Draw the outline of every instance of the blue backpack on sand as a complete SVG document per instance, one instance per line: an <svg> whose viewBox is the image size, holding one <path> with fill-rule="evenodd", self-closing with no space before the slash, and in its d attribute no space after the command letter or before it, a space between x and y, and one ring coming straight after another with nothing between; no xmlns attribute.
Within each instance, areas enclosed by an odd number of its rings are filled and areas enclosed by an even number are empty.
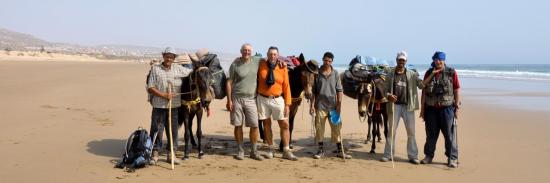
<svg viewBox="0 0 550 183"><path fill-rule="evenodd" d="M122 160L116 166L116 168L123 168L128 166L129 169L132 170L136 168L142 168L148 165L152 158L153 143L147 131L140 127L130 135L126 143L125 150Z"/></svg>

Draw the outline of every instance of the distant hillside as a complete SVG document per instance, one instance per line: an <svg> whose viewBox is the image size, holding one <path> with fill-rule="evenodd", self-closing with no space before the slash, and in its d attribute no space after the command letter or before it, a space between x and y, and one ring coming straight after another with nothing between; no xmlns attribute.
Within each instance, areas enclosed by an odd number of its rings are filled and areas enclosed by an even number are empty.
<svg viewBox="0 0 550 183"><path fill-rule="evenodd" d="M2 49L9 48L13 50L16 50L23 49L26 47L52 46L53 44L51 43L35 37L31 35L12 31L2 28L0 28L0 46Z"/></svg>
<svg viewBox="0 0 550 183"><path fill-rule="evenodd" d="M0 28L0 50L27 51L41 51L74 55L80 55L85 54L94 57L104 59L142 60L141 61L153 59L158 59L161 57L160 53L165 49L163 48L148 46L124 45L112 44L105 44L93 46L84 46L76 44L58 43L54 43L43 40L29 34L21 33L2 28ZM211 52L217 54L224 65L228 65L238 54L213 51ZM175 48L181 53L194 53L195 49L183 49Z"/></svg>

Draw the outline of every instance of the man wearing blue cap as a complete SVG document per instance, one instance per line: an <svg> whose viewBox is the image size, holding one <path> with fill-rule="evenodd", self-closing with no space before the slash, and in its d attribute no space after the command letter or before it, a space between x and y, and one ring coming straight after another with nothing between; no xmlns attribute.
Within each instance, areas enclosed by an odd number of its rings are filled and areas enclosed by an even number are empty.
<svg viewBox="0 0 550 183"><path fill-rule="evenodd" d="M445 53L438 51L432 56L432 68L426 71L423 82L427 85L422 91L422 104L420 117L424 118L426 133L426 143L424 147L425 158L420 162L424 164L428 164L432 162L434 155L436 144L440 131L442 132L445 140L445 154L448 158L448 166L454 168L458 168L458 147L456 139L456 128L455 124L460 104L460 86L457 74L455 70L445 65Z"/></svg>

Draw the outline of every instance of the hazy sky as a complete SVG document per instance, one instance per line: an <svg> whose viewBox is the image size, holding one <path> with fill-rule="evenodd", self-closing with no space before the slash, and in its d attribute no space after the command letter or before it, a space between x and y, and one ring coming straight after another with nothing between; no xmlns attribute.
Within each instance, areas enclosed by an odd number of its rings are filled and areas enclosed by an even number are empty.
<svg viewBox="0 0 550 183"><path fill-rule="evenodd" d="M31 34L48 41L74 43L89 45L102 44L126 44L164 47L168 46L193 49L204 47L223 52L237 53L242 43L248 42L254 45L255 51L265 52L270 45L279 46L282 55L298 54L303 51L307 58L319 59L325 51L333 51L336 63L347 63L357 54L387 59L393 62L398 51L405 50L409 53L409 64L429 63L433 51L440 50L447 52L447 62L455 63L550 63L550 1L546 0L459 0L447 1L435 0L367 1L259 0L223 0L213 1L207 0L185 1L107 0L54 1L50 0L13 0L2 2L0 6L0 26L15 31Z"/></svg>

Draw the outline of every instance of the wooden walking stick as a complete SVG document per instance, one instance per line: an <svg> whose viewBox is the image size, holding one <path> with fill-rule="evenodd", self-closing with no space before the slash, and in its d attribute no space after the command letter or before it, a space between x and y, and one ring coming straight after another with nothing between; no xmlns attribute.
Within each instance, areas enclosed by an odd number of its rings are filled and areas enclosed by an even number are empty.
<svg viewBox="0 0 550 183"><path fill-rule="evenodd" d="M169 135L170 147L171 165L171 169L174 170L175 168L174 163L175 153L173 147L173 142L174 140L172 134L172 96L171 98L172 92L172 83L170 82L168 82L168 93L170 97L168 101L168 117Z"/></svg>

